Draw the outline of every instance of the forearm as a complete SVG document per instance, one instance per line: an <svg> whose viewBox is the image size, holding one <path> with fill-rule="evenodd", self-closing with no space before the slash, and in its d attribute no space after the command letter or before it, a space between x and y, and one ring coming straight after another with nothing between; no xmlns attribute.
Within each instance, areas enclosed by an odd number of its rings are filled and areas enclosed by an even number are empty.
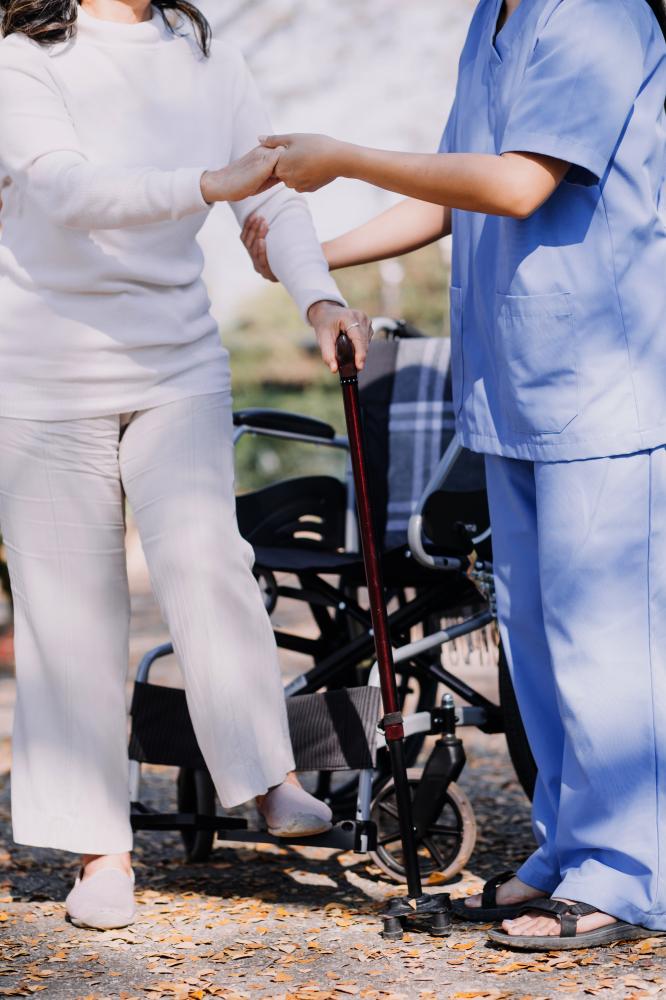
<svg viewBox="0 0 666 1000"><path fill-rule="evenodd" d="M180 218L206 209L200 186L202 171L196 167L167 171L145 168L102 167L91 163L78 154L63 151L40 157L26 172L26 187L29 194L53 222L70 228L91 229L112 229L149 224Z"/></svg>
<svg viewBox="0 0 666 1000"><path fill-rule="evenodd" d="M561 178L558 170L553 172L547 158L515 154L500 155L467 153L437 154L414 154L390 152L341 143L339 147L339 175L363 181L417 199L456 209L522 218L532 213L552 192Z"/></svg>
<svg viewBox="0 0 666 1000"><path fill-rule="evenodd" d="M329 270L306 203L301 199L280 191L259 208L269 222L270 227L266 242L267 255L273 273L291 295L303 317L307 319L309 307L315 302L324 300L346 304Z"/></svg>
<svg viewBox="0 0 666 1000"><path fill-rule="evenodd" d="M331 270L396 257L423 247L449 234L451 230L451 213L447 207L408 198L359 227L323 244L324 253Z"/></svg>

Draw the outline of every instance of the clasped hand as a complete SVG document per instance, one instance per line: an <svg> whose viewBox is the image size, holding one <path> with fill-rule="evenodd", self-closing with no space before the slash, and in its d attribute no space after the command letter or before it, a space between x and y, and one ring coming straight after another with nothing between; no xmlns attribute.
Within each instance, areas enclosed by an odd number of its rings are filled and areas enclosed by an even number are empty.
<svg viewBox="0 0 666 1000"><path fill-rule="evenodd" d="M201 188L204 199L209 203L220 201L239 201L264 192L281 182L298 191L313 191L337 177L335 150L340 144L328 137L315 135L261 137L262 144L226 167L215 171L206 171L201 178ZM341 332L347 332L354 347L356 364L359 369L363 368L372 331L368 317L363 313L329 301L317 301L308 310L308 319L314 328L324 361L332 371L337 371L336 342ZM247 220L243 232L244 236L251 223ZM273 277L266 261L268 276Z"/></svg>
<svg viewBox="0 0 666 1000"><path fill-rule="evenodd" d="M295 134L280 136L260 136L261 144L242 157L220 170L206 171L202 177L201 188L204 199L209 203L221 201L238 201L264 192L282 181L288 187L300 192L312 192L333 181L341 173L344 144L323 135Z"/></svg>
<svg viewBox="0 0 666 1000"><path fill-rule="evenodd" d="M273 178L298 192L313 192L330 183L342 173L344 144L325 135L309 134L292 134L288 135L260 136L261 147L267 151L279 154L273 169Z"/></svg>

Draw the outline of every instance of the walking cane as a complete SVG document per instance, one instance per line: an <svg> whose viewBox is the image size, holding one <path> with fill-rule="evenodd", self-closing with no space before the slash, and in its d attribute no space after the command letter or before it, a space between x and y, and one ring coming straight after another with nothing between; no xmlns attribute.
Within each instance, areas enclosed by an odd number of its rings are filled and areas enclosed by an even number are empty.
<svg viewBox="0 0 666 1000"><path fill-rule="evenodd" d="M344 332L337 339L336 350L354 480L361 541L384 715L380 725L384 732L389 753L395 791L408 891L407 897L393 897L382 915L384 938L401 939L406 921L417 919L429 921L431 934L442 937L450 932L451 921L449 894L423 894L418 861L416 832L413 824L411 795L404 752L404 727L398 696L383 584L370 502L358 389L358 381L353 344Z"/></svg>

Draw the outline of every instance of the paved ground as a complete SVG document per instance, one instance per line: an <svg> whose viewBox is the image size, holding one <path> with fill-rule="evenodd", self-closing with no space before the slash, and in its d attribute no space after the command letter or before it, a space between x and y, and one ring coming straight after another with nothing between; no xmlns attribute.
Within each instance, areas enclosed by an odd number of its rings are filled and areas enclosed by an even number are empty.
<svg viewBox="0 0 666 1000"><path fill-rule="evenodd" d="M205 866L186 865L177 834L138 835L135 865L139 890L139 921L129 930L100 933L77 930L64 921L63 899L71 883L76 862L68 855L13 846L10 833L8 724L14 688L7 662L0 664L0 995L101 1000L214 997L301 1000L342 1000L346 997L379 998L469 998L538 1000L557 996L619 998L666 996L666 942L657 938L604 951L522 956L487 946L485 929L458 924L449 939L435 940L412 933L399 944L386 944L380 939L378 914L384 899L396 890L366 858L314 850L219 848ZM490 874L516 864L531 848L528 804L514 777L501 739L471 732L465 737L469 761L461 783L473 802L480 830L478 845L463 879L449 889L455 893L468 892ZM150 597L139 551L131 539L130 566L134 594L132 661L166 635ZM166 769L151 769L145 778L146 799L163 805L174 799L174 774ZM456 652L462 669L478 683L493 689L493 669L462 649ZM286 674L295 667L285 662Z"/></svg>

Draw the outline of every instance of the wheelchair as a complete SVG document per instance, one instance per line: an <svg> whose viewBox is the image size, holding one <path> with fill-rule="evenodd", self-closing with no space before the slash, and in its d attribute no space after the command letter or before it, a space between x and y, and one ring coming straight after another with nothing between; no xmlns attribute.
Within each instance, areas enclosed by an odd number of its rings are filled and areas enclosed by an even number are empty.
<svg viewBox="0 0 666 1000"><path fill-rule="evenodd" d="M472 725L487 733L504 732L519 780L531 796L536 775L502 651L498 652L500 701L495 704L442 664L443 645L495 626L491 539L482 459L461 448L454 435L447 340L427 337L405 323L382 318L372 321L376 332L359 385L376 534L384 540L382 564L390 634L407 739L405 744L421 875L451 881L469 861L477 837L471 803L456 782L466 762L460 729ZM349 470L344 480L330 475L299 476L237 497L238 527L255 550L255 574L268 612L274 619L285 602L297 602L310 619L309 635L274 626L277 647L306 656L311 666L287 684L285 692L297 770L315 775L314 793L329 802L335 816L331 832L296 843L368 853L383 875L396 882L406 881L396 799L384 738L377 726L381 704L356 517L353 480ZM130 765L132 822L135 829L181 830L188 862L206 861L216 841L275 843L267 831L253 828L245 819L219 814L214 787L197 744L182 690L149 683L151 665L174 650L169 642L149 652L139 665L131 709ZM236 443L249 434L347 453L348 443L332 426L314 417L266 409L245 409L234 413ZM140 776L143 763L177 766L178 813L158 813L140 802ZM415 767L428 736L433 736L423 768Z"/></svg>

